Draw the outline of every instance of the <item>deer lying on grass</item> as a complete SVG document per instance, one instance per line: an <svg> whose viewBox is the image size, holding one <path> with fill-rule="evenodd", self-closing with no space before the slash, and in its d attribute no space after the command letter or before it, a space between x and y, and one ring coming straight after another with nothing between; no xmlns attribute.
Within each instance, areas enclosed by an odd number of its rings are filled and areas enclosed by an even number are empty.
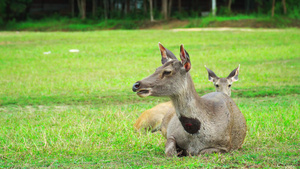
<svg viewBox="0 0 300 169"><path fill-rule="evenodd" d="M147 131L155 132L159 130L161 130L161 126L162 122L163 119L166 114L175 114L175 109L170 100L169 102L161 103L152 108L147 110L142 113L136 121L134 125L135 130L138 131L144 130Z"/></svg>
<svg viewBox="0 0 300 169"><path fill-rule="evenodd" d="M197 94L192 80L189 71L191 68L191 62L188 54L182 44L180 48L180 55L181 61L168 54L168 50L159 43L159 47L161 52L163 66L157 68L155 72L148 77L136 82L131 89L140 97L155 96L167 96L171 99L176 111L176 115L171 119L167 129L167 140L165 148L165 152L167 156L184 155L197 155L205 153L219 153L227 152L238 149L242 146L246 133L246 122L244 117L232 99L224 93L218 92L209 93L201 97Z"/></svg>
<svg viewBox="0 0 300 169"><path fill-rule="evenodd" d="M142 129L148 131L155 132L159 130L161 130L163 136L166 137L166 132L167 126L172 117L175 115L175 109L171 101L159 104L152 108L143 112L140 116L136 121L134 125L135 130L139 131ZM240 65L235 69L225 78L220 78L211 70L205 66L207 70L208 74L208 80L214 83L215 88L216 92L222 92L228 95L229 96L231 96L231 87L232 83L238 80L239 69ZM169 52L169 54L173 54L171 53Z"/></svg>
<svg viewBox="0 0 300 169"><path fill-rule="evenodd" d="M163 119L165 115L165 114L174 112L175 114L175 109L171 101L163 103L162 103L148 110L144 111L141 115L136 121L134 125L135 130L139 131L142 129L147 130L145 131L150 131L154 132L161 129L162 118ZM166 49L164 50L165 54L169 56L169 57L173 59L177 59L176 57L170 50Z"/></svg>
<svg viewBox="0 0 300 169"><path fill-rule="evenodd" d="M205 66L208 72L208 77L209 81L213 82L215 87L216 92L222 92L228 95L229 96L231 96L231 89L232 83L238 80L239 68L241 66L239 66L235 69L225 78L219 78L215 73ZM167 128L170 121L176 113L175 114L175 109L173 112L167 111L169 112L163 112L163 110L161 106L160 108L160 104L156 106L155 107L156 112L152 112L153 115L151 116L149 112L147 117L152 117L153 120L156 115L154 114L165 114L162 120L161 121L161 132L163 136L163 137L167 138ZM157 111L160 110L162 111Z"/></svg>

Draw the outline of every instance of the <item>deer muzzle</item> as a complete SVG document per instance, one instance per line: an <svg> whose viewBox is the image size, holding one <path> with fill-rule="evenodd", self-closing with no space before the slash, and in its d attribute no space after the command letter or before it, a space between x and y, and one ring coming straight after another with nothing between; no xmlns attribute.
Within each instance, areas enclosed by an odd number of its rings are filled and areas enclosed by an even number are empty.
<svg viewBox="0 0 300 169"><path fill-rule="evenodd" d="M133 92L135 92L139 89L140 85L140 82L136 82L133 86L132 88Z"/></svg>
<svg viewBox="0 0 300 169"><path fill-rule="evenodd" d="M141 81L140 83L139 81L135 83L132 88L133 92L137 92L137 95L141 97L146 97L150 95L151 93L151 88L145 88L141 87Z"/></svg>

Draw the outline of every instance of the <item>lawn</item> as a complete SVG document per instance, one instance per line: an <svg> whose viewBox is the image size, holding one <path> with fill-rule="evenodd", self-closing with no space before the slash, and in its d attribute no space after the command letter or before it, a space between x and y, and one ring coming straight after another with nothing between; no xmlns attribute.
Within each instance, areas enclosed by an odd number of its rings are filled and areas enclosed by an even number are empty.
<svg viewBox="0 0 300 169"><path fill-rule="evenodd" d="M0 32L0 167L49 167L120 168L190 168L203 167L207 168L224 167L287 167L296 168L300 166L300 119L299 105L300 101L300 29L266 30L258 29L253 31L209 31L177 32L170 30L124 30L81 32ZM201 95L213 91L214 87L208 80L205 65L215 72L220 77L225 77L240 64L239 80L233 84L232 96L246 118L248 129L246 139L242 149L225 154L202 155L197 157L167 158L164 154L165 139L158 133L136 133L132 126L142 112L169 99L155 97L139 98L131 89L133 83L153 73L160 64L159 41L178 56L180 44L184 44L185 48L190 54L192 66L191 73L197 92ZM79 53L70 53L69 49L79 49Z"/></svg>

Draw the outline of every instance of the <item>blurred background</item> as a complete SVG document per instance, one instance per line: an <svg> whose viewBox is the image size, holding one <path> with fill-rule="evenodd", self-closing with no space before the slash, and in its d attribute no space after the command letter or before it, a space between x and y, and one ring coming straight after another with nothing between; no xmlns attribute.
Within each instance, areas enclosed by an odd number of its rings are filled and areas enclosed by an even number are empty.
<svg viewBox="0 0 300 169"><path fill-rule="evenodd" d="M262 27L267 28L300 27L300 0L0 0L0 30L36 30L41 31L64 30L68 31L85 30L118 29L158 29L184 27Z"/></svg>

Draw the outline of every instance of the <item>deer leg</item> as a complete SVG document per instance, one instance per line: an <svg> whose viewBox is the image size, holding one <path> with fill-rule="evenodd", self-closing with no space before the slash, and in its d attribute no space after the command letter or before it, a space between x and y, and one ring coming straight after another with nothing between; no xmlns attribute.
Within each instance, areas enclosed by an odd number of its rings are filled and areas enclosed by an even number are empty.
<svg viewBox="0 0 300 169"><path fill-rule="evenodd" d="M177 155L176 146L176 142L174 137L169 137L167 140L165 148L165 153L168 157L172 157Z"/></svg>

